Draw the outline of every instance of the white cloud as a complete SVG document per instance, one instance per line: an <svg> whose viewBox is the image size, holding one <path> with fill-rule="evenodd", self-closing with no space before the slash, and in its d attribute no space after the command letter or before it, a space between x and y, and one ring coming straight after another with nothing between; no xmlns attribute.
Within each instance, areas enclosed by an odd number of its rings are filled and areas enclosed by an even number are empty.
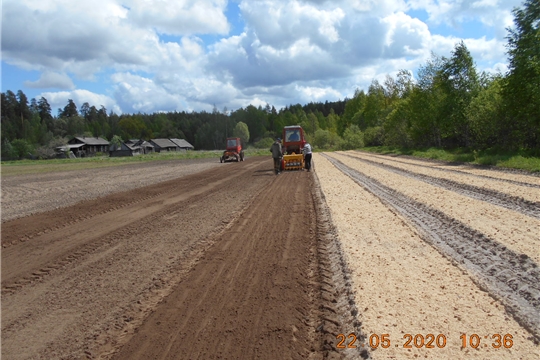
<svg viewBox="0 0 540 360"><path fill-rule="evenodd" d="M149 112L165 110L211 110L214 104L220 109L226 106L230 109L257 103L279 106L312 101L338 100L351 95L357 87L367 88L373 79L384 80L385 75L403 68L414 70L429 58L431 52L448 57L461 37L433 32L433 24L456 26L472 19L479 21L487 28L496 30L496 39L480 35L463 39L481 69L491 69L505 64L503 28L512 24L511 8L522 0L354 0L350 1L300 0L287 1L281 0L240 1L238 5L245 26L239 35L228 36L231 26L225 15L231 7L226 0L95 0L91 2L66 0L4 0L2 16L2 60L25 69L42 71L39 81L26 81L27 87L42 88L73 89L78 80L106 79L110 84L105 96L82 90L46 93L58 100L62 108L70 97L79 105L88 100L101 101L107 108L130 112ZM429 20L425 23L406 14L410 10L426 10Z"/></svg>
<svg viewBox="0 0 540 360"><path fill-rule="evenodd" d="M125 3L129 9L128 16L138 27L147 28L155 28L161 33L180 35L207 34L211 33L224 34L228 33L230 27L224 12L227 4L227 0L127 0Z"/></svg>
<svg viewBox="0 0 540 360"><path fill-rule="evenodd" d="M388 25L388 32L386 33L385 44L388 49L387 54L393 58L407 56L421 55L425 52L427 44L431 36L431 34L426 24L417 19L412 18L402 12L398 12L385 17L382 21Z"/></svg>
<svg viewBox="0 0 540 360"><path fill-rule="evenodd" d="M61 73L46 71L41 76L39 80L33 82L31 81L27 81L23 84L31 88L46 88L69 89L74 89L75 87L71 79L68 75Z"/></svg>
<svg viewBox="0 0 540 360"><path fill-rule="evenodd" d="M116 113L121 113L121 109L116 104L115 100L103 94L98 94L85 90L76 90L72 91L48 92L41 93L37 98L45 97L46 98L54 112L54 109L63 109L67 104L69 99L72 99L79 108L83 103L88 102L90 106L94 106L99 109L102 105L109 111L113 111Z"/></svg>
<svg viewBox="0 0 540 360"><path fill-rule="evenodd" d="M523 2L522 0L408 0L408 6L413 9L425 10L429 16L428 23L439 24L445 24L455 28L459 28L459 24L469 21L479 21L486 26L494 29L498 39L502 40L506 35L506 28L513 25L513 20L512 9L521 6Z"/></svg>
<svg viewBox="0 0 540 360"><path fill-rule="evenodd" d="M156 84L152 79L129 73L116 73L111 78L114 83L114 96L118 104L124 112L134 113L139 112L147 113L155 111L160 111L174 109L178 107L179 97L168 92L162 87Z"/></svg>

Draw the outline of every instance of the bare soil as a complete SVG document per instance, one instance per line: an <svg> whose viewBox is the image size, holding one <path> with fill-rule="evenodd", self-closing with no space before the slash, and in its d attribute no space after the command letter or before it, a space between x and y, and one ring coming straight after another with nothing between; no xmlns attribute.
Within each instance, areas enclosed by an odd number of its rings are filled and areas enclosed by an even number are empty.
<svg viewBox="0 0 540 360"><path fill-rule="evenodd" d="M538 359L540 305L538 177L458 167L426 161L353 152L314 154L315 172L291 172L274 176L270 157L255 157L239 163L219 164L218 159L135 164L97 170L4 177L2 181L2 356L7 359L95 358L106 359L160 358L165 359L334 359L468 358ZM404 346L406 335L444 334L448 342L444 347ZM512 335L512 347L493 347L492 334ZM461 334L481 336L480 347L462 346ZM369 341L388 333L391 347L369 346ZM353 333L356 347L340 348L338 342L350 346Z"/></svg>

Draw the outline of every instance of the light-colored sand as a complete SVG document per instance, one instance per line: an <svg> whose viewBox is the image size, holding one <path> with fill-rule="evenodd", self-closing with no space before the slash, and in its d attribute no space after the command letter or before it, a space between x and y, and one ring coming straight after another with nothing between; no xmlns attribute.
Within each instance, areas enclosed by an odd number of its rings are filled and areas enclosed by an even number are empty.
<svg viewBox="0 0 540 360"><path fill-rule="evenodd" d="M363 163L339 153L332 153L331 156L341 161L346 165L353 168L414 199L441 211L494 239L514 251L528 255L536 262L540 264L540 220L532 218L523 214L478 200L416 180L384 170L376 166Z"/></svg>
<svg viewBox="0 0 540 360"><path fill-rule="evenodd" d="M368 153L350 152L348 154L359 158L374 161L402 169L420 174L453 181L497 191L502 193L520 197L530 201L540 202L540 189L528 187L506 182L497 181L497 180L484 177L478 177L469 173L457 174L459 173L445 171L439 166L436 167L431 164L421 164L430 167L424 167L405 164L396 161L389 157L375 156Z"/></svg>
<svg viewBox="0 0 540 360"><path fill-rule="evenodd" d="M540 176L524 174L519 172L514 172L495 169L484 169L471 167L470 165L457 165L441 162L441 163L418 158L396 157L396 160L412 164L417 164L435 168L456 170L471 174L492 177L507 180L522 182L536 185L540 185ZM376 157L388 160L389 156L376 154L370 154Z"/></svg>
<svg viewBox="0 0 540 360"><path fill-rule="evenodd" d="M363 331L368 337L372 334L389 334L391 346L385 349L380 347L371 353L374 359L413 359L418 358L441 359L539 359L539 347L527 339L530 335L506 313L502 305L476 286L467 274L452 264L432 247L426 244L405 220L385 206L374 196L366 191L338 170L319 154L314 154L316 170L342 244L351 273L356 304L359 311L358 317L362 324ZM404 348L404 334L420 335L445 334L447 341L445 348ZM494 333L513 335L513 346L509 349L491 347L493 340L483 338ZM461 349L461 334L477 334L481 336L481 346L476 350L469 347ZM385 177L396 179L396 185L404 180L386 172ZM375 178L373 173L362 164L362 170ZM431 195L419 195L421 202ZM350 333L352 329L342 329L344 335ZM468 207L464 203L451 206ZM338 157L345 163L343 155Z"/></svg>

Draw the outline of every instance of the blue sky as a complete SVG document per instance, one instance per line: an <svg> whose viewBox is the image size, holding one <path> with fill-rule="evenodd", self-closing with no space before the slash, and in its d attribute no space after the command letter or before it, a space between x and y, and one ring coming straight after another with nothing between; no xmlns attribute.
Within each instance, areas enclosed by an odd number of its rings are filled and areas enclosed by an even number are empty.
<svg viewBox="0 0 540 360"><path fill-rule="evenodd" d="M91 2L66 0L4 0L2 7L2 92L23 90L29 98L45 97L54 109L63 108L70 98L80 107L84 102L120 113L168 111L211 111L213 107L232 110L249 105L274 105L277 109L290 104L337 100L352 96L357 88L366 89L375 78L382 82L387 74L394 75L402 68L414 72L434 54L449 57L456 43L463 40L472 54L479 71L506 71L505 36L513 20L512 9L522 4L517 0L360 0L342 1L306 0L300 1L264 0L252 1L196 0L95 0Z"/></svg>

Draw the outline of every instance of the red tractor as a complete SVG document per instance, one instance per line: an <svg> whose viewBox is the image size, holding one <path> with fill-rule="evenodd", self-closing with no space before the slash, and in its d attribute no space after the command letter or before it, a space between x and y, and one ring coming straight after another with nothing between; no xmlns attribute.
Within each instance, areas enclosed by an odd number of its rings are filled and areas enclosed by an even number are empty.
<svg viewBox="0 0 540 360"><path fill-rule="evenodd" d="M221 163L229 161L236 161L236 162L244 160L244 153L242 147L240 138L227 138L227 144L226 149L223 154L220 158Z"/></svg>
<svg viewBox="0 0 540 360"><path fill-rule="evenodd" d="M282 140L283 148L282 170L302 170L305 165L302 151L306 143L303 130L301 126L295 125L297 126L285 126L283 129L283 136Z"/></svg>

